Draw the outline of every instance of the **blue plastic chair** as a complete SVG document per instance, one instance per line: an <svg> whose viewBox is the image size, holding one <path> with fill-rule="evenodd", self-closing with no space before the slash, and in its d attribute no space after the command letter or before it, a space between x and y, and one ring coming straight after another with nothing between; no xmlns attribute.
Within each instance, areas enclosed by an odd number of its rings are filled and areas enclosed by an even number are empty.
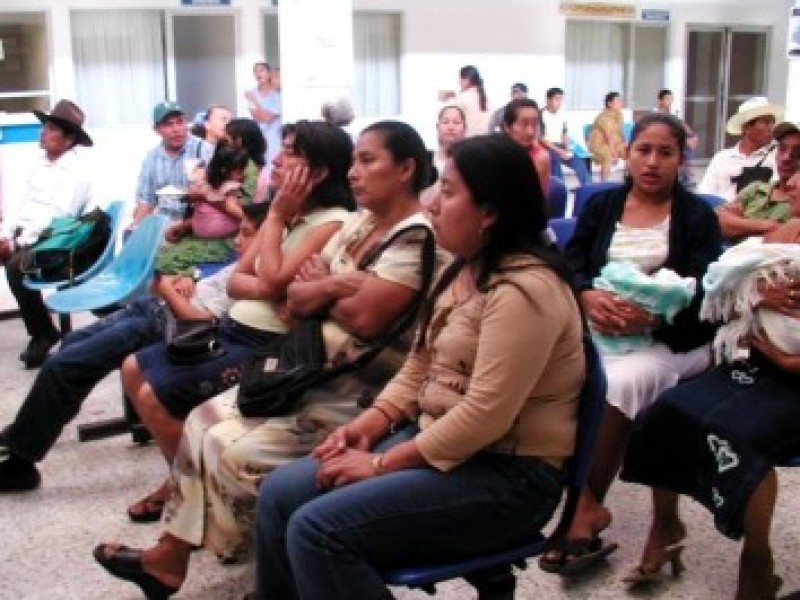
<svg viewBox="0 0 800 600"><path fill-rule="evenodd" d="M556 238L556 244L560 250L564 249L566 245L573 235L577 218L557 218L549 220L548 224L555 234Z"/></svg>
<svg viewBox="0 0 800 600"><path fill-rule="evenodd" d="M593 123L588 123L590 124L584 124L583 127L583 133L584 141L588 149L589 138L590 138L591 131L593 127Z"/></svg>
<svg viewBox="0 0 800 600"><path fill-rule="evenodd" d="M713 194L697 194L700 198L704 200L712 209L714 209L721 205L725 203L725 199L723 197Z"/></svg>
<svg viewBox="0 0 800 600"><path fill-rule="evenodd" d="M548 204L550 218L559 218L565 216L567 200L567 189L563 180L559 177L551 176L548 196L547 200Z"/></svg>
<svg viewBox="0 0 800 600"><path fill-rule="evenodd" d="M109 217L111 225L111 231L109 239L103 251L94 264L90 266L87 270L70 280L44 281L33 276L26 276L23 283L29 289L41 291L53 289L60 290L75 286L92 278L110 263L113 258L117 239L121 226L124 207L124 201L114 201L109 204L105 211ZM59 314L59 323L62 336L71 330L71 320L69 314Z"/></svg>
<svg viewBox="0 0 800 600"><path fill-rule="evenodd" d="M128 301L146 292L152 278L156 257L169 221L164 215L148 215L130 236L118 255L95 276L79 285L57 292L45 299L45 304L51 309L59 313L70 313L93 310Z"/></svg>
<svg viewBox="0 0 800 600"><path fill-rule="evenodd" d="M512 567L525 568L527 559L541 554L566 535L575 513L580 492L586 483L590 470L595 442L606 400L606 380L599 354L591 340L587 337L583 340L587 364L587 378L581 391L575 453L566 465L566 478L567 496L559 523L551 536L547 538L540 532L534 533L528 543L492 555L475 557L468 560L447 564L418 566L394 570L383 574L384 582L389 585L419 588L431 594L435 593L435 584L459 577L464 578L477 589L479 600L513 600L516 581Z"/></svg>
<svg viewBox="0 0 800 600"><path fill-rule="evenodd" d="M631 136L635 123L631 122L623 122L623 133L626 146L630 143Z"/></svg>
<svg viewBox="0 0 800 600"><path fill-rule="evenodd" d="M600 192L623 185L622 183L614 181L601 181L599 182L594 182L578 187L575 191L572 214L573 217L578 217L585 204L591 197Z"/></svg>

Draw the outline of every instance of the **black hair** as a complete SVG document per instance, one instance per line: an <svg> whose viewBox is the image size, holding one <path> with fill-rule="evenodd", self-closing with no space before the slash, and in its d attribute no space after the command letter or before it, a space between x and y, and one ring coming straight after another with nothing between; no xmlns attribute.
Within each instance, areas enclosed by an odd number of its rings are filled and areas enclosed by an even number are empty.
<svg viewBox="0 0 800 600"><path fill-rule="evenodd" d="M528 87L525 83L519 82L517 82L511 86L511 91L513 92L518 91L522 93L527 94L528 92Z"/></svg>
<svg viewBox="0 0 800 600"><path fill-rule="evenodd" d="M686 129L681 120L674 116L669 114L656 112L649 112L636 121L630 135L629 145L632 145L640 134L651 125L661 124L668 127L679 148L681 155L683 155L686 149L687 139Z"/></svg>
<svg viewBox="0 0 800 600"><path fill-rule="evenodd" d="M484 291L492 274L502 271L501 262L505 257L516 254L525 254L539 258L567 285L572 286L572 276L565 260L542 236L547 226L547 204L537 173L527 152L503 133L471 137L457 142L449 149L449 155L470 193L475 204L492 212L495 216L495 222L485 230L485 243L478 258L477 288ZM461 257L448 267L435 287L422 312L420 331L424 332L429 323L435 301L463 267L466 261ZM424 334L420 338L420 346L424 344Z"/></svg>
<svg viewBox="0 0 800 600"><path fill-rule="evenodd" d="M269 210L269 202L258 202L242 205L243 217L251 221L258 228L263 222Z"/></svg>
<svg viewBox="0 0 800 600"><path fill-rule="evenodd" d="M206 127L204 123L197 122L192 124L189 130L190 134L191 134L201 139L205 139L206 135Z"/></svg>
<svg viewBox="0 0 800 600"><path fill-rule="evenodd" d="M538 114L540 112L538 104L535 100L528 98L521 98L513 100L506 104L503 114L503 123L509 127L517 120L519 111L524 108L532 108L536 109Z"/></svg>
<svg viewBox="0 0 800 600"><path fill-rule="evenodd" d="M481 111L487 111L487 99L483 80L477 68L472 65L468 65L461 68L459 72L460 78L465 79L473 86L477 88L479 99L479 106Z"/></svg>
<svg viewBox="0 0 800 600"><path fill-rule="evenodd" d="M663 100L664 97L668 95L673 95L671 90L666 88L664 88L659 91L657 96L658 100Z"/></svg>
<svg viewBox="0 0 800 600"><path fill-rule="evenodd" d="M215 189L219 188L229 178L232 171L245 169L249 160L248 152L243 148L232 145L228 142L222 140L217 144L207 167L206 176L207 181L210 186Z"/></svg>
<svg viewBox="0 0 800 600"><path fill-rule="evenodd" d="M564 90L560 88L556 87L551 87L553 88L549 88L546 92L546 99L552 99L553 97L561 95L562 97L564 94Z"/></svg>
<svg viewBox="0 0 800 600"><path fill-rule="evenodd" d="M413 193L418 194L432 183L429 165L430 161L429 154L422 139L417 131L411 126L404 122L391 120L383 120L375 123L364 129L361 135L368 132L378 133L382 138L384 147L391 153L396 163L401 163L409 159L413 160L415 167L412 182Z"/></svg>
<svg viewBox="0 0 800 600"><path fill-rule="evenodd" d="M282 137L286 138L290 133L294 135L293 150L306 159L311 169L327 169L327 174L323 180L313 186L307 209L321 207L339 207L355 211L356 205L348 179L348 173L352 165L353 145L350 136L339 127L321 120L301 120L282 128Z"/></svg>
<svg viewBox="0 0 800 600"><path fill-rule="evenodd" d="M461 117L462 121L466 124L466 116L463 109L459 106L454 104L447 104L440 109L438 113L437 119L437 123L441 120L446 110L454 109L458 111Z"/></svg>
<svg viewBox="0 0 800 600"><path fill-rule="evenodd" d="M607 109L609 107L612 101L621 96L619 92L612 91L612 92L607 93L604 98L604 105Z"/></svg>
<svg viewBox="0 0 800 600"><path fill-rule="evenodd" d="M259 168L265 167L265 155L267 148L267 144L262 132L257 122L252 119L246 118L233 118L226 125L225 129L228 136L246 150L249 157Z"/></svg>

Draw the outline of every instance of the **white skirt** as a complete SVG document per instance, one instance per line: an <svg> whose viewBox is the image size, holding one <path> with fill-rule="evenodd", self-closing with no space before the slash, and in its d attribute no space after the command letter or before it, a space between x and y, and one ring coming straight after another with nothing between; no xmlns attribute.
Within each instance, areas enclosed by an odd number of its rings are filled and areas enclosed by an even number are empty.
<svg viewBox="0 0 800 600"><path fill-rule="evenodd" d="M628 419L633 420L640 411L650 405L666 390L674 386L680 381L698 374L707 369L711 363L711 352L710 345L706 344L686 353L672 352L664 343L656 342L652 346L622 355L601 355L608 382L607 402L621 411Z"/></svg>

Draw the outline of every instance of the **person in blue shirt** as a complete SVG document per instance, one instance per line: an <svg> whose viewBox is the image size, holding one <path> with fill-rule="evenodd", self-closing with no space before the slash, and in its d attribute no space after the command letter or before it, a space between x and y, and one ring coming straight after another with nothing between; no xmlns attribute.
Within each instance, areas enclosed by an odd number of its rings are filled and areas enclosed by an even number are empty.
<svg viewBox="0 0 800 600"><path fill-rule="evenodd" d="M213 149L211 145L189 133L189 123L182 107L174 101L162 101L153 108L153 126L155 131L161 138L161 142L147 153L142 164L136 188L136 207L134 211L132 224L129 229L134 229L144 217L153 212L165 214L173 220L178 220L184 216L186 205L181 199L190 185L188 175L194 166L202 162L207 163L210 159ZM158 192L169 186L173 188L176 193L159 197Z"/></svg>

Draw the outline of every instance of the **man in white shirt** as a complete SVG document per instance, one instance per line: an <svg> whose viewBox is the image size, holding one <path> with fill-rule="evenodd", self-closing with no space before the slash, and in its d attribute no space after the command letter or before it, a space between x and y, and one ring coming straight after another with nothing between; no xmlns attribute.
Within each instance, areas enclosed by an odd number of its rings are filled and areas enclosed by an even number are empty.
<svg viewBox="0 0 800 600"><path fill-rule="evenodd" d="M743 102L727 123L726 130L729 134L741 136L741 140L733 147L721 150L714 155L698 188L698 192L704 194L715 194L730 202L737 194L737 179L743 172L744 167L765 166L775 171L775 156L772 136L775 123L783 119L784 107L772 104L765 97L753 97Z"/></svg>
<svg viewBox="0 0 800 600"><path fill-rule="evenodd" d="M93 141L82 128L85 119L83 111L71 101L61 99L49 114L33 111L43 125L40 136L40 145L45 154L37 159L29 178L22 197L12 200L0 226L0 262L4 263L9 287L16 299L27 331L31 339L27 347L19 356L29 369L40 366L50 350L58 341L60 336L51 319L40 292L28 289L23 282L25 276L22 261L28 247L35 243L56 216L78 216L92 200L92 187L87 166L75 149L76 145L91 146Z"/></svg>
<svg viewBox="0 0 800 600"><path fill-rule="evenodd" d="M547 90L545 108L540 112L544 131L541 140L542 145L549 151L551 163L551 174L563 180L562 163L572 168L581 186L591 182L591 176L586 161L578 156L571 150L566 117L562 109L564 93L562 89L554 87Z"/></svg>

